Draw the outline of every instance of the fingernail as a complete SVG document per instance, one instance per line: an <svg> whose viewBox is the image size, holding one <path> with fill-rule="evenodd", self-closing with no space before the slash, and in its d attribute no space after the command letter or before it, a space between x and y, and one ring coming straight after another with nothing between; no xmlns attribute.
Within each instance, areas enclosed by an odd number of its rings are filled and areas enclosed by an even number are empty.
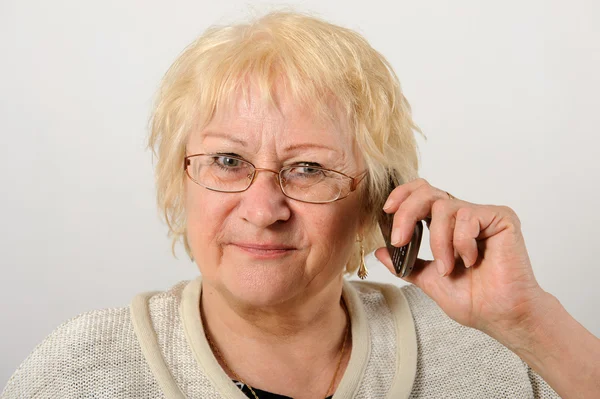
<svg viewBox="0 0 600 399"><path fill-rule="evenodd" d="M383 207L384 211L385 210L389 209L394 203L394 200L390 198L388 198L388 199L385 203Z"/></svg>
<svg viewBox="0 0 600 399"><path fill-rule="evenodd" d="M392 245L396 245L400 242L401 238L401 232L399 228L394 228L392 232L391 241Z"/></svg>
<svg viewBox="0 0 600 399"><path fill-rule="evenodd" d="M462 257L463 263L465 267L465 268L469 268L471 266L467 259L464 257Z"/></svg>
<svg viewBox="0 0 600 399"><path fill-rule="evenodd" d="M439 260L436 260L436 264L438 272L442 277L445 276L446 268L443 262L443 261Z"/></svg>

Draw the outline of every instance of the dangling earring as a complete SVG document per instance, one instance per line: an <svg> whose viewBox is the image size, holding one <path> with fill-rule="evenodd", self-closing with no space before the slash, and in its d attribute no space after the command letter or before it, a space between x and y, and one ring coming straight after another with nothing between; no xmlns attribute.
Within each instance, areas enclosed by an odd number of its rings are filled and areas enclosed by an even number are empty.
<svg viewBox="0 0 600 399"><path fill-rule="evenodd" d="M364 248L362 242L363 241L359 239L360 249L360 263L357 274L360 279L364 279L368 276L368 272L367 268L365 264L364 253Z"/></svg>

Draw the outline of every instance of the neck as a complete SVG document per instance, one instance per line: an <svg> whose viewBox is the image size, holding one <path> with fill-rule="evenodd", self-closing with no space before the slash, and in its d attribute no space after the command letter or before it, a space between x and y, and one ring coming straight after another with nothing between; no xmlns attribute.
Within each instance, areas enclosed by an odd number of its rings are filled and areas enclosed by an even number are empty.
<svg viewBox="0 0 600 399"><path fill-rule="evenodd" d="M293 298L286 302L272 306L256 308L236 301L209 284L203 281L201 305L206 332L220 352L223 369L232 377L231 371L237 374L251 386L294 397L300 397L299 393L308 386L314 386L320 396L327 389L339 360L341 347L349 320L341 303L342 281L341 277L316 294L301 298ZM350 354L351 340L348 338L342 367L336 380L339 382Z"/></svg>
<svg viewBox="0 0 600 399"><path fill-rule="evenodd" d="M230 332L234 334L259 340L268 340L272 346L274 339L278 341L286 341L293 340L313 330L319 331L337 325L343 327L344 314L341 305L342 277L315 293L308 293L294 298L290 298L284 302L271 305L254 306L237 300L231 295L203 281L201 302L204 320L209 327L217 332Z"/></svg>

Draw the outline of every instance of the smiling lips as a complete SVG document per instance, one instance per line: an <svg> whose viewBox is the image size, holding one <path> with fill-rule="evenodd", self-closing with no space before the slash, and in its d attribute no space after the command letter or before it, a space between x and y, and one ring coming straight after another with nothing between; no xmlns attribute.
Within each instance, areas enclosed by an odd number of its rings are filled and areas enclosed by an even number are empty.
<svg viewBox="0 0 600 399"><path fill-rule="evenodd" d="M233 246L250 255L254 257L263 258L274 258L287 255L297 248L286 245L280 244L266 244L246 243L242 243L238 242L236 243L232 243Z"/></svg>

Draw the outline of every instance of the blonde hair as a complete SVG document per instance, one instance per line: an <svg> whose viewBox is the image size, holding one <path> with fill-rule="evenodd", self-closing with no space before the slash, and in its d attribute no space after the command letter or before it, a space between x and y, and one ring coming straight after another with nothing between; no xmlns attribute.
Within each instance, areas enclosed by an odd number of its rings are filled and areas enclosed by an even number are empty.
<svg viewBox="0 0 600 399"><path fill-rule="evenodd" d="M283 80L287 92L297 104L305 106L317 116L333 118L345 117L365 162L368 173L361 192L365 220L362 243L367 254L383 244L376 218L387 196L388 174L392 171L403 183L418 178L418 157L414 131L421 132L412 120L410 106L402 93L398 79L387 60L356 32L300 12L271 12L248 23L211 27L185 49L165 74L158 92L152 117L149 145L157 159L156 174L158 207L163 212L173 243L173 253L177 241L182 240L187 253L192 257L186 235L184 200L184 159L186 142L191 131L202 128L211 120L217 108L227 105L240 90L247 97L249 78L259 89L263 100L276 105L275 85ZM346 272L351 273L358 267L360 254L358 244L346 267ZM332 110L332 97L338 109Z"/></svg>

